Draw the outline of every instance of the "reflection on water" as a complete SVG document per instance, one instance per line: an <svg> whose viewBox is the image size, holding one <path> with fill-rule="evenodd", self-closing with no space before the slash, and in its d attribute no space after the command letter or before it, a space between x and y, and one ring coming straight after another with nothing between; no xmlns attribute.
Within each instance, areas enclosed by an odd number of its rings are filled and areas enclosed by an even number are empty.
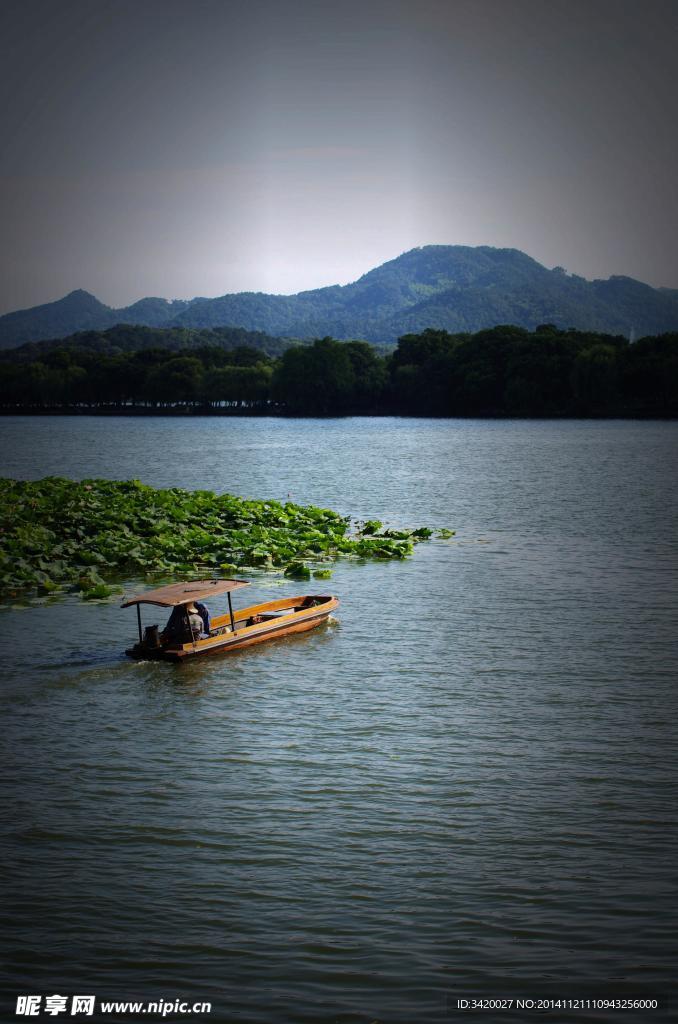
<svg viewBox="0 0 678 1024"><path fill-rule="evenodd" d="M361 518L457 528L456 539L422 545L407 564L339 563L330 586L341 599L335 622L305 634L185 665L131 662L122 654L136 633L136 616L111 604L83 604L72 598L26 611L1 612L5 763L10 766L3 859L16 881L2 930L11 939L6 977L10 997L23 992L96 992L101 998L199 998L213 1001L215 1021L289 1022L356 1021L435 1022L456 1018L456 996L669 996L672 986L675 770L676 446L676 424L365 420L308 421L100 420L3 420L7 475L134 476L147 482L315 502ZM244 604L300 592L299 583L258 576ZM616 1014L581 1010L576 1020L617 1020Z"/></svg>

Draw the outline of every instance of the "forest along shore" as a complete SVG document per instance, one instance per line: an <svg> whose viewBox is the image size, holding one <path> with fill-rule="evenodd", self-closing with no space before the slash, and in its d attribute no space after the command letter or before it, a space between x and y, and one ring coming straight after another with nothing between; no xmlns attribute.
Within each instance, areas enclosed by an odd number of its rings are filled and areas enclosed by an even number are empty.
<svg viewBox="0 0 678 1024"><path fill-rule="evenodd" d="M532 332L514 326L500 326L473 334L453 334L437 329L402 336L393 352L361 341L338 341L328 337L309 343L250 337L244 346L225 331L177 331L120 326L103 332L86 332L50 342L36 342L0 352L0 414L223 415L288 415L295 416L388 415L458 417L644 417L673 418L678 416L678 333L647 337L633 343L622 336L559 329L545 323Z"/></svg>

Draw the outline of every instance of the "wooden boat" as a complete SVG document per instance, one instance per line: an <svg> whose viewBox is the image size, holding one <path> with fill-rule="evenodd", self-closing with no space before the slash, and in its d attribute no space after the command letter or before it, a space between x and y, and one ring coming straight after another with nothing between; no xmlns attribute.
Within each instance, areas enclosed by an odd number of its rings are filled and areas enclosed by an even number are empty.
<svg viewBox="0 0 678 1024"><path fill-rule="evenodd" d="M139 636L139 641L125 652L131 658L179 661L195 656L232 651L271 639L309 630L321 624L340 603L333 595L305 595L261 603L234 611L231 597L232 591L250 585L243 580L203 580L175 584L147 592L124 602L122 608L136 606ZM226 593L228 600L228 613L210 618L209 634L195 628L195 615L189 616L189 606ZM173 629L161 631L157 624L142 628L141 607L145 604L172 609Z"/></svg>

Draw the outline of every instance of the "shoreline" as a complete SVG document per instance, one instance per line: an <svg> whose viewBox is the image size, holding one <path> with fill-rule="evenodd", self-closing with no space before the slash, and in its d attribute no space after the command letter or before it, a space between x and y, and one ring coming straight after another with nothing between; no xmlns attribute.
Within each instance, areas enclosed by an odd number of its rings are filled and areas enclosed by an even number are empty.
<svg viewBox="0 0 678 1024"><path fill-rule="evenodd" d="M157 409L138 407L104 409L102 408L64 408L27 408L0 408L0 417L22 416L27 418L49 416L81 418L86 417L118 417L141 418L145 417L196 418L226 418L297 419L319 420L361 418L395 418L411 420L433 419L440 420L497 420L510 421L523 420L536 421L543 420L554 421L619 420L675 422L678 416L650 414L625 410L597 415L593 413L559 413L532 415L527 414L513 415L488 411L471 414L461 412L450 415L435 414L419 415L395 410L353 411L307 414L290 411L249 408L222 408L218 409L178 407Z"/></svg>

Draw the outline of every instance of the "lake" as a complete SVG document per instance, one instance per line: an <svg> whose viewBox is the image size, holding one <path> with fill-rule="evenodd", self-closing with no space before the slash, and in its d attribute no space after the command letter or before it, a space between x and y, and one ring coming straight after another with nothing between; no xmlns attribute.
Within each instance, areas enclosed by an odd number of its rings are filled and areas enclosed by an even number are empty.
<svg viewBox="0 0 678 1024"><path fill-rule="evenodd" d="M2 859L14 882L1 927L10 948L4 971L11 1020L18 993L96 994L99 999L211 1001L210 1021L261 1024L434 1024L464 1018L458 998L658 998L664 1010L554 1009L548 1021L660 1020L675 1006L676 778L678 535L678 424L666 422L349 419L3 417L3 476L136 477L144 482L316 504L390 525L450 527L457 536L418 545L414 557L401 563L338 562L331 583L299 584L273 576L255 576L245 603L330 587L342 601L334 621L317 631L196 664L132 663L122 653L137 631L134 612L113 603L83 604L73 597L35 608L0 611L6 791ZM481 1020L534 1019L537 1014L487 1010Z"/></svg>

